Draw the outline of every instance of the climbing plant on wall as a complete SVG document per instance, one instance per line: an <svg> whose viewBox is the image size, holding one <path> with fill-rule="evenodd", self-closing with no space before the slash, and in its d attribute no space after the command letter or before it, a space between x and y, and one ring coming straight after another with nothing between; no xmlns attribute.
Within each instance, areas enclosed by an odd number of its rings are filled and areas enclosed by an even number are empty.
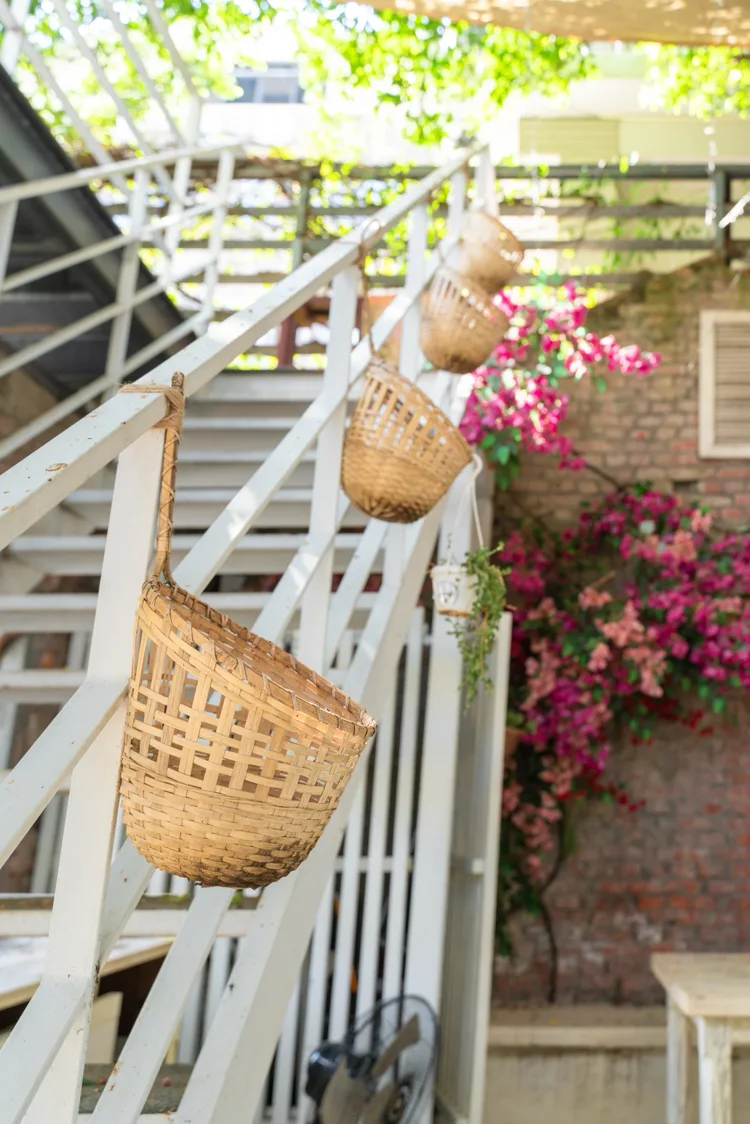
<svg viewBox="0 0 750 1124"><path fill-rule="evenodd" d="M724 712L730 692L750 687L750 536L715 530L709 513L643 486L615 491L594 509L583 511L577 524L560 534L538 524L509 536L499 560L509 568L508 595L514 606L510 705L523 716L523 736L506 762L498 927L501 950L511 952L509 920L518 908L544 914L543 889L559 861L567 812L575 802L594 798L636 810L639 794L623 792L607 780L607 766L618 731L648 745L658 721L678 722L707 735L713 720Z"/></svg>

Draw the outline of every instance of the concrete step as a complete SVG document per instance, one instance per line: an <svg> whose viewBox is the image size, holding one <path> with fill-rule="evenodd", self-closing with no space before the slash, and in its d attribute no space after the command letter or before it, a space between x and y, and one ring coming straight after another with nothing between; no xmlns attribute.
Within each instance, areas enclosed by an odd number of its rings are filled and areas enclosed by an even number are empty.
<svg viewBox="0 0 750 1124"><path fill-rule="evenodd" d="M219 452L211 450L189 450L181 449L177 477L178 487L187 489L200 488L230 488L235 490L246 483L267 457L269 451L257 450L223 450ZM291 488L310 488L313 484L315 461L314 453L307 454L288 479L287 486Z"/></svg>
<svg viewBox="0 0 750 1124"><path fill-rule="evenodd" d="M247 482L268 457L270 449L186 449L181 443L177 475L177 485L179 489L228 489L234 492ZM315 454L310 451L290 475L286 483L287 488L311 488L314 480ZM111 491L114 483L115 469L109 466L88 481L86 491Z"/></svg>
<svg viewBox="0 0 750 1124"><path fill-rule="evenodd" d="M174 524L177 529L206 529L231 501L237 493L235 488L177 488L174 512ZM279 491L254 524L256 529L308 529L312 497L312 488L286 488ZM66 507L82 517L96 530L105 530L108 526L113 492L106 490L80 490L70 494L66 502ZM362 527L365 519L355 508L345 515L344 527Z"/></svg>
<svg viewBox="0 0 750 1124"><path fill-rule="evenodd" d="M25 634L90 632L93 624L97 598L96 593L32 593L27 595L0 596L0 618L6 631ZM245 627L252 628L258 615L268 602L271 594L267 592L211 592L204 595L204 600ZM363 625L377 595L373 591L360 594L350 627L358 628ZM290 627L295 628L295 619Z"/></svg>
<svg viewBox="0 0 750 1124"><path fill-rule="evenodd" d="M271 451L296 422L297 418L278 414L278 408L274 405L275 414L271 416L258 415L257 410L253 407L253 416L227 416L225 405L223 415L206 417L192 415L192 404L184 420L182 440L180 446L180 464L184 454L195 451L206 452L218 451L224 454L247 451Z"/></svg>
<svg viewBox="0 0 750 1124"><path fill-rule="evenodd" d="M77 576L100 575L105 541L105 535L77 536L21 536L5 551L8 559L23 562L41 574ZM296 552L306 540L306 533L252 533L245 536L219 570L220 575L271 575L283 573ZM358 533L347 532L337 535L334 559L334 572L342 574L361 539ZM178 534L173 537L173 566L177 565L201 537L197 534ZM382 555L373 566L373 572L382 572Z"/></svg>

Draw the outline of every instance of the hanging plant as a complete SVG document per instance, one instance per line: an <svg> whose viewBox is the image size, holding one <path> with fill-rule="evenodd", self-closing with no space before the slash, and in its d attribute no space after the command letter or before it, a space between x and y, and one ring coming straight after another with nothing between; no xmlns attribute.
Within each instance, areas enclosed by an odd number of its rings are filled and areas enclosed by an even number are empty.
<svg viewBox="0 0 750 1124"><path fill-rule="evenodd" d="M509 571L500 568L491 561L493 555L503 547L501 543L494 549L481 546L475 551L467 553L460 568L462 589L470 585L473 589L473 598L469 609L459 615L449 609L449 615L456 616L451 632L457 640L463 663L462 689L465 696L465 707L469 707L476 698L480 683L491 689L493 684L488 670L487 661L492 650L500 621L506 606L506 587L504 577ZM436 591L436 608L440 611L439 596Z"/></svg>

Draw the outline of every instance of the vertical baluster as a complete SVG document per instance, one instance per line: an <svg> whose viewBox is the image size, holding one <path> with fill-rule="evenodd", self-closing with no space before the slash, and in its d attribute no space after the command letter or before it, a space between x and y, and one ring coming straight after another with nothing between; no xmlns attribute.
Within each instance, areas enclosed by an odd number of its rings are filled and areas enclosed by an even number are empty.
<svg viewBox="0 0 750 1124"><path fill-rule="evenodd" d="M12 244L18 205L16 201L0 204L0 294L2 290L2 286L6 275Z"/></svg>
<svg viewBox="0 0 750 1124"><path fill-rule="evenodd" d="M44 1077L26 1117L25 1124L72 1124L76 1117L89 1028L90 1007L98 978L101 912L109 875L112 835L118 800L119 759L126 710L123 703L73 771L52 917L45 977L65 979L80 978L89 981L89 998L77 1016L55 1060ZM152 551L161 466L162 432L151 429L120 455L116 478L88 666L90 676L127 676L130 670L134 613Z"/></svg>
<svg viewBox="0 0 750 1124"><path fill-rule="evenodd" d="M220 274L220 262L224 240L224 230L227 214L229 193L234 173L235 153L230 150L223 150L219 158L215 188L216 203L212 213L212 225L209 238L208 259L204 274L203 318L201 322L201 330L205 331L213 316L214 295Z"/></svg>
<svg viewBox="0 0 750 1124"><path fill-rule="evenodd" d="M122 250L117 288L117 301L124 305L124 309L113 321L109 340L105 374L114 384L120 380L123 366L127 357L133 312L133 300L138 284L140 265L141 235L145 226L147 215L149 180L148 173L143 169L137 169L134 178L134 187L129 203L130 233L139 236Z"/></svg>
<svg viewBox="0 0 750 1124"><path fill-rule="evenodd" d="M322 431L318 440L310 518L310 533L325 539L335 534L336 527L347 398L359 276L356 267L349 267L337 275L333 282L324 390L341 394L341 402ZM319 670L323 670L333 562L333 548L332 544L318 566L302 600L300 624L299 659Z"/></svg>
<svg viewBox="0 0 750 1124"><path fill-rule="evenodd" d="M476 186L475 195L476 202L481 203L483 209L496 218L498 214L498 206L495 171L491 156L490 148L486 147L482 151L479 158L475 181Z"/></svg>
<svg viewBox="0 0 750 1124"><path fill-rule="evenodd" d="M10 76L14 75L22 51L24 34L24 26L30 7L30 0L11 0L10 11L13 22L5 28L3 39L0 48L0 64Z"/></svg>

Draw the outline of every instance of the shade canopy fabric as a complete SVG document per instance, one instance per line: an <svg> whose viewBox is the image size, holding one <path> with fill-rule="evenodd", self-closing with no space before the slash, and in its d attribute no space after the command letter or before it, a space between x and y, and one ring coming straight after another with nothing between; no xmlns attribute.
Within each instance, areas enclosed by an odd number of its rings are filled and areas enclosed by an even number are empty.
<svg viewBox="0 0 750 1124"><path fill-rule="evenodd" d="M750 0L369 0L375 7L456 20L464 19L476 23L487 23L588 40L652 41L690 45L750 45Z"/></svg>

